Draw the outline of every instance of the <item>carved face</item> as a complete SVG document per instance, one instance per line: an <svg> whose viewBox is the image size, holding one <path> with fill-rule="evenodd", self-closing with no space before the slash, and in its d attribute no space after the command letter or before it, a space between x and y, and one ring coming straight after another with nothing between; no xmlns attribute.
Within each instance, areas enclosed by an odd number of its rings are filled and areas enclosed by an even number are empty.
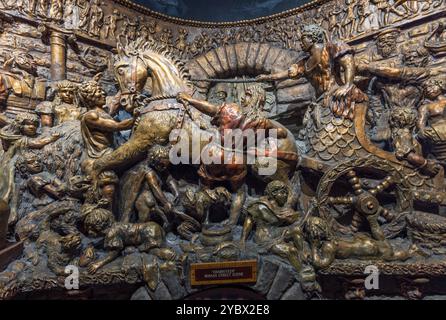
<svg viewBox="0 0 446 320"><path fill-rule="evenodd" d="M397 38L396 34L392 33L388 33L383 35L378 38L377 43L377 48L378 52L381 56L385 58L389 57L397 52L396 47L397 44L396 39Z"/></svg>
<svg viewBox="0 0 446 320"><path fill-rule="evenodd" d="M35 174L39 173L43 171L43 166L41 160L35 155L30 155L25 161L26 170L31 174Z"/></svg>
<svg viewBox="0 0 446 320"><path fill-rule="evenodd" d="M280 206L284 206L286 203L288 199L289 194L287 189L285 188L279 188L272 191L271 195L277 203Z"/></svg>
<svg viewBox="0 0 446 320"><path fill-rule="evenodd" d="M74 100L74 95L72 90L70 89L64 88L60 88L58 94L59 96L62 101L63 102L68 104L72 104Z"/></svg>
<svg viewBox="0 0 446 320"><path fill-rule="evenodd" d="M19 68L28 72L31 74L36 74L37 70L37 68L34 59L29 55L25 55L19 54L15 59L15 61L17 65Z"/></svg>
<svg viewBox="0 0 446 320"><path fill-rule="evenodd" d="M310 35L306 34L302 34L301 38L301 42L302 50L303 50L308 52L312 47L314 43L312 37Z"/></svg>
<svg viewBox="0 0 446 320"><path fill-rule="evenodd" d="M424 93L426 98L430 100L434 100L440 96L443 92L441 88L438 84L430 83L426 88L425 86Z"/></svg>
<svg viewBox="0 0 446 320"><path fill-rule="evenodd" d="M245 108L253 105L253 100L254 100L252 92L250 89L248 89L244 92L246 93L241 97L241 103L243 108Z"/></svg>
<svg viewBox="0 0 446 320"><path fill-rule="evenodd" d="M22 126L21 130L22 134L26 136L31 137L35 136L37 134L37 130L38 124L37 124L34 122L29 120L25 120L25 122Z"/></svg>
<svg viewBox="0 0 446 320"><path fill-rule="evenodd" d="M404 52L403 59L404 65L414 67L423 67L427 65L428 61L428 55L423 54L414 49L412 50L408 50Z"/></svg>
<svg viewBox="0 0 446 320"><path fill-rule="evenodd" d="M101 193L104 198L110 201L112 201L114 196L115 190L115 185L113 184L105 184L101 189Z"/></svg>

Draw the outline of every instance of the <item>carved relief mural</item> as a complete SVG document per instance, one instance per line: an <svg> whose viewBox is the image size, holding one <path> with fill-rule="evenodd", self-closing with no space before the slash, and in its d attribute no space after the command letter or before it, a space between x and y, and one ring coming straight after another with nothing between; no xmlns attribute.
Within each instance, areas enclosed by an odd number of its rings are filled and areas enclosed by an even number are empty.
<svg viewBox="0 0 446 320"><path fill-rule="evenodd" d="M41 297L63 297L65 267L78 267L83 288L75 293L82 299L84 290L97 297L117 284L121 294L137 299L181 299L217 284L199 278L191 271L213 262L218 271L228 262L249 267L256 276L226 280L246 286L267 299L305 299L328 298L365 299L385 293L364 291L364 268L372 264L394 280L385 295L415 299L445 292L432 289L436 281L444 276L446 192L445 188L446 128L444 117L446 85L445 68L446 58L445 1L321 0L269 17L231 23L196 22L163 16L127 1L73 0L0 0L0 298ZM274 170L265 173L272 163Z"/></svg>

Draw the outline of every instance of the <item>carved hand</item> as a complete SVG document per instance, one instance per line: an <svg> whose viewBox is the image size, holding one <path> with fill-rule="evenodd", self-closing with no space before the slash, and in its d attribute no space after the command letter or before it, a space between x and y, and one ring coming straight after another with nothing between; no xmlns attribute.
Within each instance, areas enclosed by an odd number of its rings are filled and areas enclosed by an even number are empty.
<svg viewBox="0 0 446 320"><path fill-rule="evenodd" d="M262 74L258 76L255 79L259 82L263 82L272 81L272 79L271 75L266 74Z"/></svg>
<svg viewBox="0 0 446 320"><path fill-rule="evenodd" d="M59 133L53 133L51 134L52 140L53 142L59 140L57 139L61 138L61 134Z"/></svg>
<svg viewBox="0 0 446 320"><path fill-rule="evenodd" d="M102 266L98 263L93 263L88 266L88 272L91 274L93 274L97 272L97 270Z"/></svg>
<svg viewBox="0 0 446 320"><path fill-rule="evenodd" d="M180 102L185 101L189 102L192 98L188 93L184 92L180 92L177 96L177 101Z"/></svg>

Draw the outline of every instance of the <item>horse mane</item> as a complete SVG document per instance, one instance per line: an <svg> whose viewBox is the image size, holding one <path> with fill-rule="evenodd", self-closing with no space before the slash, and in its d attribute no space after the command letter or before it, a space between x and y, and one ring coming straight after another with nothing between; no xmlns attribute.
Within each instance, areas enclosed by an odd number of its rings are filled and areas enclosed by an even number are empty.
<svg viewBox="0 0 446 320"><path fill-rule="evenodd" d="M155 53L162 56L166 58L178 69L180 78L190 87L194 87L193 86L190 80L191 78L189 71L186 67L184 61L174 52L173 47L163 44L159 43L152 39L144 41L137 40L129 42L124 45L118 42L117 49L119 55L124 55L128 57L133 55L143 55L149 53Z"/></svg>

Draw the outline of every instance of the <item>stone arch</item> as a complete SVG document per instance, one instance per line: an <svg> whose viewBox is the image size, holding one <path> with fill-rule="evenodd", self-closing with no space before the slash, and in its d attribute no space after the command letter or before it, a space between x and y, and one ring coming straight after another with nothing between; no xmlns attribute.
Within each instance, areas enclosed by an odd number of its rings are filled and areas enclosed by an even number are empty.
<svg viewBox="0 0 446 320"><path fill-rule="evenodd" d="M193 79L214 78L226 78L243 75L256 75L262 73L268 73L286 69L299 58L300 54L295 51L279 48L267 43L242 42L223 46L211 50L187 62L186 65ZM208 82L196 82L200 94L206 94L211 84Z"/></svg>
<svg viewBox="0 0 446 320"><path fill-rule="evenodd" d="M297 62L301 58L301 53L296 51L277 47L267 43L242 42L238 43L222 46L209 51L188 61L186 65L190 73L192 79L215 78L230 78L243 75L254 76L263 73L268 73L280 71L288 69L290 65ZM308 105L313 98L314 92L310 85L304 80L287 80L276 83L275 94L276 104L275 109L270 111L270 117L281 122L296 134L302 123L303 115ZM194 82L198 94L205 98L213 83L204 82Z"/></svg>

